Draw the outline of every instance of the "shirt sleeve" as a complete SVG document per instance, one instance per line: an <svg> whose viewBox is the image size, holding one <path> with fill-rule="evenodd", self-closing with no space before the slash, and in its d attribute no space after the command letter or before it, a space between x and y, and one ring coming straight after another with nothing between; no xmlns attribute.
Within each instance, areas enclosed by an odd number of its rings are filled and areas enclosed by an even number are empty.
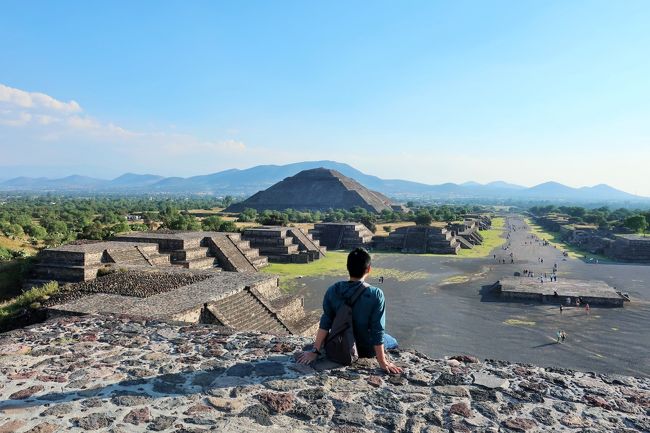
<svg viewBox="0 0 650 433"><path fill-rule="evenodd" d="M329 331L331 328L335 314L332 306L330 300L330 290L328 289L323 299L323 313L320 320L319 327L321 329Z"/></svg>
<svg viewBox="0 0 650 433"><path fill-rule="evenodd" d="M385 317L385 301L383 293L381 290L377 290L377 300L371 312L370 319L370 341L372 345L379 345L384 343Z"/></svg>

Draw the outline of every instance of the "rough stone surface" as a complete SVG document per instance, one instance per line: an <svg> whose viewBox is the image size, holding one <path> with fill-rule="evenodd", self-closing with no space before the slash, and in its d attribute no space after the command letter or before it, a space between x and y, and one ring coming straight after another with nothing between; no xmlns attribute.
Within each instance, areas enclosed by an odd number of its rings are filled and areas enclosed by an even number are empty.
<svg viewBox="0 0 650 433"><path fill-rule="evenodd" d="M371 359L350 367L321 371L310 368L298 368L291 353L278 352L277 347L304 348L309 340L294 336L279 337L255 333L226 333L208 325L182 326L110 316L67 317L0 335L0 394L0 432L102 431L113 432L255 432L270 428L280 431L311 432L503 432L526 431L643 432L649 430L650 378L611 376L487 360L479 362L463 359L437 360L406 350L390 353L394 361L406 368L403 375L385 375ZM508 387L488 387L476 377L486 377L495 383L508 379ZM206 348L218 344L224 348L223 353L205 356Z"/></svg>

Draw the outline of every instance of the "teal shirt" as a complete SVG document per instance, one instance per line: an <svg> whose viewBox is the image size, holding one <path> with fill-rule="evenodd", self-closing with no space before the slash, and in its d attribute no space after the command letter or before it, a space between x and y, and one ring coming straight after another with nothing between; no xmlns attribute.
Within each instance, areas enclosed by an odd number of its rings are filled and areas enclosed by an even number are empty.
<svg viewBox="0 0 650 433"><path fill-rule="evenodd" d="M353 308L353 322L355 338L359 352L363 356L374 356L374 346L384 344L385 316L385 300L383 292L378 287L368 286L358 299ZM321 317L319 327L325 330L330 330L338 308L344 303L346 299L350 298L358 286L358 282L342 281L328 287L323 302L323 313Z"/></svg>

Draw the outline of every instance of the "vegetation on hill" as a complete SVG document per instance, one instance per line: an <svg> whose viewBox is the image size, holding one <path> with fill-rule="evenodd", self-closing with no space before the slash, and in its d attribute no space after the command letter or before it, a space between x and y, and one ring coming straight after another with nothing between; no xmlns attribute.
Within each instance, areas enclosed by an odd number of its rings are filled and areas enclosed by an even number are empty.
<svg viewBox="0 0 650 433"><path fill-rule="evenodd" d="M623 208L611 209L608 207L588 208L577 206L563 206L548 205L544 206L534 206L528 209L533 214L537 216L547 215L555 213L563 214L569 217L569 223L576 224L590 224L595 225L604 230L613 229L627 229L636 233L643 232L647 229L650 218L650 210L629 209Z"/></svg>
<svg viewBox="0 0 650 433"><path fill-rule="evenodd" d="M26 316L32 316L35 310L39 308L41 303L46 300L50 296L57 292L59 288L58 283L52 281L39 287L35 287L11 299L0 304L0 332L10 329L15 328L16 322L30 322L31 318Z"/></svg>

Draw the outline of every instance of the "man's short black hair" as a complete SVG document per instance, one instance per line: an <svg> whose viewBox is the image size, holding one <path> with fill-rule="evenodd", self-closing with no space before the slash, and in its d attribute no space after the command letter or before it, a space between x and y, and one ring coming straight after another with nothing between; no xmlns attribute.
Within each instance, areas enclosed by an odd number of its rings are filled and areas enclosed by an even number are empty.
<svg viewBox="0 0 650 433"><path fill-rule="evenodd" d="M350 277L359 278L363 277L367 270L371 264L371 258L369 254L365 249L361 248L357 248L349 253L347 260L347 267Z"/></svg>

